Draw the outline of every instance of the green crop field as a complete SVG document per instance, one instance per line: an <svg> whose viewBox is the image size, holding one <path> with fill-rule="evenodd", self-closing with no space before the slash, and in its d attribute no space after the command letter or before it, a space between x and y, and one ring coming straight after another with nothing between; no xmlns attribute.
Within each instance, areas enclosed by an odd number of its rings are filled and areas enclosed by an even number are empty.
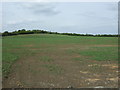
<svg viewBox="0 0 120 90"><path fill-rule="evenodd" d="M14 87L12 86L19 87L66 87L70 85L74 87L92 87L96 86L101 85L105 87L117 87L117 81L113 80L117 77L117 71L118 49L118 38L116 37L94 37L78 36L74 36L46 34L33 34L31 35L24 35L10 36L2 37L2 67L3 77L6 81L3 83L7 83L7 85L4 84L4 87ZM12 81L12 84L10 84L10 81ZM109 82L108 81L107 83L108 79L110 79Z"/></svg>

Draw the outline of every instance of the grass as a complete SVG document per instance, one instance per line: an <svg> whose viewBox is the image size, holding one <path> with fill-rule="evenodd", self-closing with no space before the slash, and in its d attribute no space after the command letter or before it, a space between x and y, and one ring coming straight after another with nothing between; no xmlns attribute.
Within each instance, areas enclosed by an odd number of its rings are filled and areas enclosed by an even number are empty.
<svg viewBox="0 0 120 90"><path fill-rule="evenodd" d="M2 65L3 76L9 75L8 74L10 71L10 69L13 63L17 60L18 60L18 56L11 53L6 53L8 52L4 53L3 51L3 53L2 57L3 55L2 60L3 60Z"/></svg>
<svg viewBox="0 0 120 90"><path fill-rule="evenodd" d="M43 65L43 67L47 68L50 73L52 73L57 74L57 75L62 73L63 71L61 67L57 65L48 64L44 64L46 65Z"/></svg>
<svg viewBox="0 0 120 90"><path fill-rule="evenodd" d="M52 62L55 60L51 58L50 55L51 55L55 56L52 58L56 57L63 58L61 57L69 56L77 54L82 56L82 58L77 57L73 57L72 59L77 60L83 60L87 57L88 59L101 61L102 60L117 60L117 47L92 47L95 45L117 45L118 43L118 38L116 37L86 37L74 36L60 35L42 34L36 34L32 35L23 35L11 36L3 37L2 40L2 51L3 55L2 56L3 66L2 70L4 75L6 75L10 70L12 64L16 62L15 61L19 60L22 58L26 58L30 56L36 56L36 54L40 54L41 55L37 58L39 61L48 62ZM61 69L57 66L49 65L45 65L45 67L49 69L49 71L57 73L61 73Z"/></svg>
<svg viewBox="0 0 120 90"><path fill-rule="evenodd" d="M80 54L86 56L90 56L88 57L92 60L105 61L112 61L110 60L115 61L119 60L118 59L118 50L117 52L118 48L116 47L94 47L92 48L91 48L85 51L80 51Z"/></svg>
<svg viewBox="0 0 120 90"><path fill-rule="evenodd" d="M95 47L87 46L87 50L86 48L81 50L81 47L76 49L77 48L66 50L66 52L71 55L72 55L76 53L77 54L81 56L73 58L73 60L81 61L84 60L90 59L90 60L105 61L117 61L118 59L118 47L117 46L115 47L109 46L111 47Z"/></svg>
<svg viewBox="0 0 120 90"><path fill-rule="evenodd" d="M83 61L88 58L82 57L75 57L77 58L73 58L73 60L78 61Z"/></svg>
<svg viewBox="0 0 120 90"><path fill-rule="evenodd" d="M50 62L54 60L48 56L40 56L39 60L45 62Z"/></svg>
<svg viewBox="0 0 120 90"><path fill-rule="evenodd" d="M2 77L2 38L0 36L0 77Z"/></svg>

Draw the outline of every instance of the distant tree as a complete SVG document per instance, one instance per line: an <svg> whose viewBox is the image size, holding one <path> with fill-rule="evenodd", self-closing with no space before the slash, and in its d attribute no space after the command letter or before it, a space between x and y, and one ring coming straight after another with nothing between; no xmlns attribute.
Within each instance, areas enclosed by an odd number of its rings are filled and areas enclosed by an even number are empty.
<svg viewBox="0 0 120 90"><path fill-rule="evenodd" d="M21 29L21 30L10 32L6 31L2 33L2 36L9 36L13 35L26 34L57 34L64 35L77 36L88 36L101 37L116 37L120 36L120 35L104 34L98 34L94 35L90 34L84 34L70 33L61 33L48 31L42 30L31 30Z"/></svg>
<svg viewBox="0 0 120 90"><path fill-rule="evenodd" d="M10 35L8 31L6 31L2 33L2 36L9 36Z"/></svg>

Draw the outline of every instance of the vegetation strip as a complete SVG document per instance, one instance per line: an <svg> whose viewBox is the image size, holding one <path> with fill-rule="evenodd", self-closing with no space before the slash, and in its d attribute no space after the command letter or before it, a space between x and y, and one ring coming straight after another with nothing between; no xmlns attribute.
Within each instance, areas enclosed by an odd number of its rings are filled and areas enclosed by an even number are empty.
<svg viewBox="0 0 120 90"><path fill-rule="evenodd" d="M48 31L42 30L27 30L23 29L21 30L10 32L6 31L2 33L2 36L10 36L15 35L28 34L55 34L64 35L77 36L88 36L101 37L116 37L120 36L116 34L115 35L109 34L95 34L97 35L89 34L83 34L69 33L61 33Z"/></svg>

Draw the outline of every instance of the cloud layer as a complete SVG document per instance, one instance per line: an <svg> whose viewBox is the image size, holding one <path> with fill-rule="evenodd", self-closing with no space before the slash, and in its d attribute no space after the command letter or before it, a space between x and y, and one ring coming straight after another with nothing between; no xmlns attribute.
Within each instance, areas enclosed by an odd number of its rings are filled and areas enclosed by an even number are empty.
<svg viewBox="0 0 120 90"><path fill-rule="evenodd" d="M100 3L86 2L88 3L79 2L69 3L71 2L52 3L30 3L22 2L18 3L12 2L10 3L3 3L3 31L7 30L12 31L24 28L27 29L43 29L51 31L63 32L88 33L94 33L92 34L101 33L117 33L117 24L118 14L117 7L117 3Z"/></svg>
<svg viewBox="0 0 120 90"><path fill-rule="evenodd" d="M24 8L28 9L28 10L33 12L31 13L37 14L41 14L49 16L50 15L55 15L59 13L60 12L56 10L55 6L49 3L36 3L38 4L34 3L28 3L20 5Z"/></svg>

